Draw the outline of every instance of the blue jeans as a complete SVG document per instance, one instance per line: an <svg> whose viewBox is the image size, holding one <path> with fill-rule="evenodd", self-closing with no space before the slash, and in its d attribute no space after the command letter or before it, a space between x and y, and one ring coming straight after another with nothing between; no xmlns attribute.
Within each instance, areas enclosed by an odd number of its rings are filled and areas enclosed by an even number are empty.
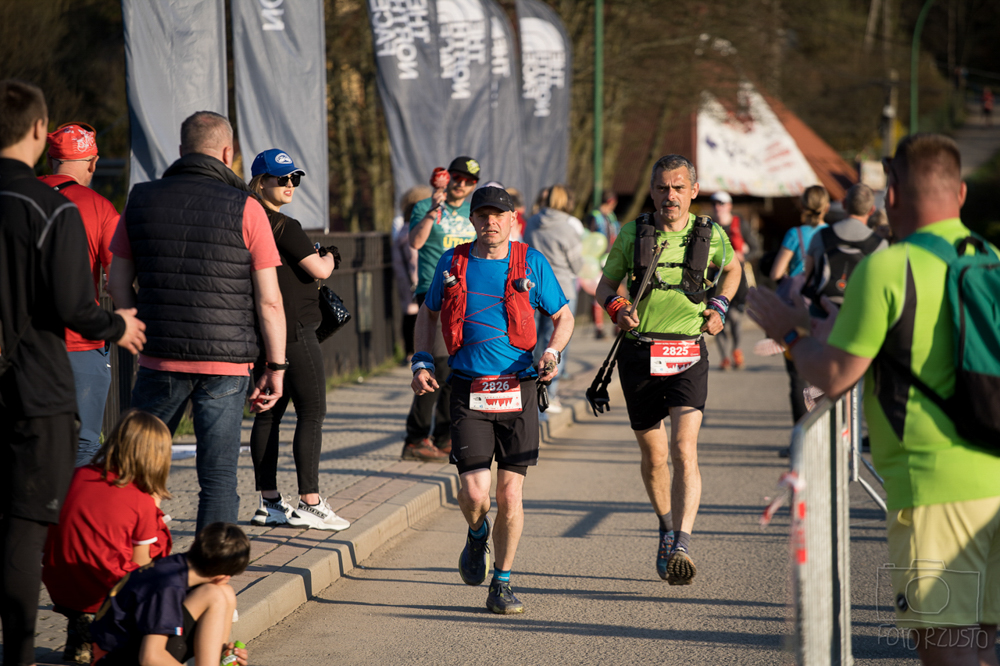
<svg viewBox="0 0 1000 666"><path fill-rule="evenodd" d="M536 310L535 316L537 336L537 343L533 354L536 367L548 344L554 329L551 317L546 316ZM562 351L561 360L558 366L558 372L548 388L548 394L551 400L558 398L558 390L559 378L564 372L569 346L568 342L566 346ZM578 294L575 290L572 294L566 295L569 300L568 306L571 314L575 318Z"/></svg>
<svg viewBox="0 0 1000 666"><path fill-rule="evenodd" d="M196 452L196 467L200 488L196 530L218 521L236 524L239 510L239 496L237 490L237 473L243 408L249 387L249 375L231 376L158 371L140 367L132 395L132 406L160 417L174 434L187 404L190 399L197 445Z"/></svg>
<svg viewBox="0 0 1000 666"><path fill-rule="evenodd" d="M105 347L101 349L69 352L68 355L74 376L77 409L80 420L80 430L75 465L79 467L88 464L99 449L105 406L111 382L111 373L109 357Z"/></svg>

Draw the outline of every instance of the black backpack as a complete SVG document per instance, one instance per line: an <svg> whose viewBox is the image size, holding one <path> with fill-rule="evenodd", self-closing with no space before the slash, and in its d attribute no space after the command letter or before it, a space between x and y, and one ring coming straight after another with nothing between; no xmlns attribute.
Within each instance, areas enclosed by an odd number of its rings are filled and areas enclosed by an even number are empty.
<svg viewBox="0 0 1000 666"><path fill-rule="evenodd" d="M866 239L859 241L848 241L837 236L832 227L825 227L819 231L824 250L821 262L814 267L809 283L803 289L802 294L817 303L823 295L828 296L835 303L842 303L844 294L849 276L864 257L874 252L884 240L874 232Z"/></svg>

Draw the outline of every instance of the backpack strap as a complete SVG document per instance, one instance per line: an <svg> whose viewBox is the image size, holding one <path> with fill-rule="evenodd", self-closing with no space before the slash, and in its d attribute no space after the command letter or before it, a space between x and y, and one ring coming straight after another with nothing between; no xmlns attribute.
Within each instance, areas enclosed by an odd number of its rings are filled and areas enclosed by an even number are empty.
<svg viewBox="0 0 1000 666"><path fill-rule="evenodd" d="M923 233L917 232L907 237L901 242L913 244L920 247L934 254L943 261L948 264L952 263L959 257L959 253L953 245L944 239L931 233Z"/></svg>

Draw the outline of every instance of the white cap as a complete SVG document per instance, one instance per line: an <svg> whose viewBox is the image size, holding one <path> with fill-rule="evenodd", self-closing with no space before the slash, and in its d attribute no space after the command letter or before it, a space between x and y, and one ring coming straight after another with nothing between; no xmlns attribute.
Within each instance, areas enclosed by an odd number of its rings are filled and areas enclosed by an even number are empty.
<svg viewBox="0 0 1000 666"><path fill-rule="evenodd" d="M713 194L710 198L711 201L719 203L732 203L732 198L726 191L720 191Z"/></svg>

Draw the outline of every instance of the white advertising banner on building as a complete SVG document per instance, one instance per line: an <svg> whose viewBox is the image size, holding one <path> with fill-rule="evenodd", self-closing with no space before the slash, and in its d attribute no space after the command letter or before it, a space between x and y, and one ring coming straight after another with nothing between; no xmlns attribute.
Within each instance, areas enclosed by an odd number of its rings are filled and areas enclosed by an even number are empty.
<svg viewBox="0 0 1000 666"><path fill-rule="evenodd" d="M744 84L739 93L740 114L733 113L708 93L703 93L702 105L697 118L696 165L701 188L708 192L724 190L730 193L764 197L798 196L808 187L821 182L791 136L762 96L750 85Z"/></svg>

